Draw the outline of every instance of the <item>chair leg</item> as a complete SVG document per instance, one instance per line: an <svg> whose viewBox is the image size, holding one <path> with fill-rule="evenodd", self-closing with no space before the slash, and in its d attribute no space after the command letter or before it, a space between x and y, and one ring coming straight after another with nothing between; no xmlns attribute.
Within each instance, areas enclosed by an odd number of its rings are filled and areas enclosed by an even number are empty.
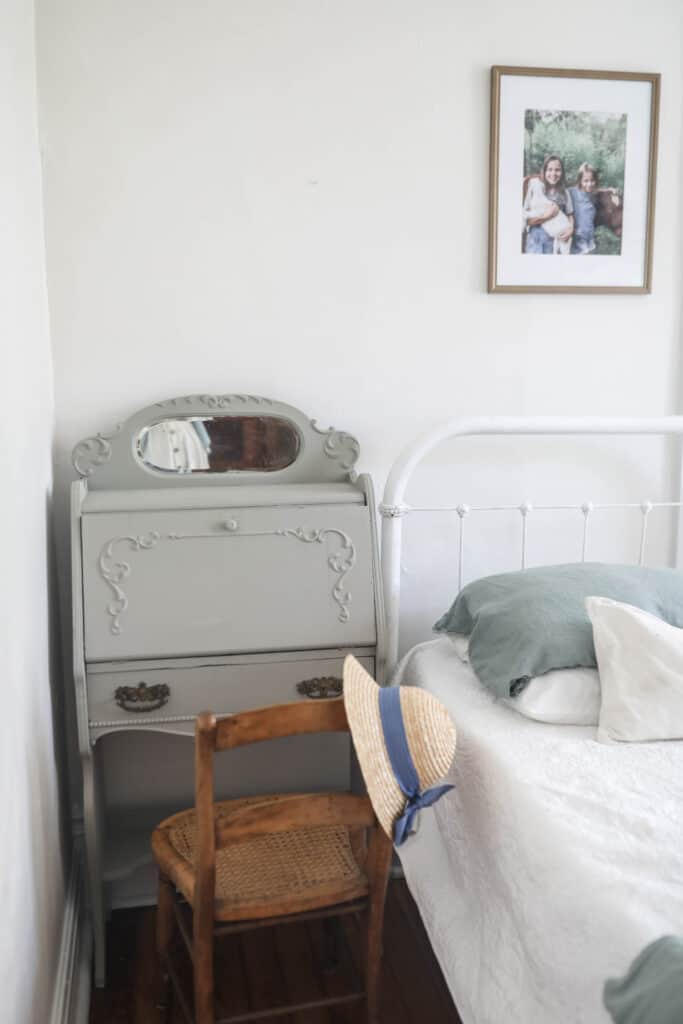
<svg viewBox="0 0 683 1024"><path fill-rule="evenodd" d="M366 985L366 1024L379 1024L379 991L382 950L382 938L386 892L392 853L392 842L377 828L371 841L368 859L368 874L371 884L370 902L367 912L367 926L365 951Z"/></svg>
<svg viewBox="0 0 683 1024"><path fill-rule="evenodd" d="M368 921L366 945L366 996L367 1024L377 1024L379 1017L379 989L382 949L383 905L379 907L372 907L368 912Z"/></svg>
<svg viewBox="0 0 683 1024"><path fill-rule="evenodd" d="M196 907L193 916L193 964L194 988L195 1024L214 1024L215 1020L214 1005L214 976L213 919L212 915L202 914L200 908Z"/></svg>
<svg viewBox="0 0 683 1024"><path fill-rule="evenodd" d="M158 1006L161 1012L160 1018L163 1024L168 1024L172 1003L172 987L168 970L168 960L174 927L174 888L172 884L161 872L159 876L156 926L156 940L161 984L159 993Z"/></svg>

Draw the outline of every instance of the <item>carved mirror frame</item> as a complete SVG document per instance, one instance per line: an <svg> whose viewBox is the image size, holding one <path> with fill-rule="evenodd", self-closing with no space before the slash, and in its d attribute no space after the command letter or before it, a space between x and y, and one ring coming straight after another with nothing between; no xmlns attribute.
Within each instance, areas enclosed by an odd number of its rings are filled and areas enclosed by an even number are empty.
<svg viewBox="0 0 683 1024"><path fill-rule="evenodd" d="M147 406L111 430L101 432L77 442L72 453L72 463L77 474L87 481L90 489L108 489L227 486L241 484L348 482L356 479L355 466L360 454L360 445L354 436L333 427L323 428L295 407L260 396L236 394L200 394L173 398ZM222 417L271 417L288 421L295 428L299 438L298 452L290 464L280 469L234 469L206 472L176 472L166 469L153 468L142 460L139 445L140 432L166 419L186 420Z"/></svg>

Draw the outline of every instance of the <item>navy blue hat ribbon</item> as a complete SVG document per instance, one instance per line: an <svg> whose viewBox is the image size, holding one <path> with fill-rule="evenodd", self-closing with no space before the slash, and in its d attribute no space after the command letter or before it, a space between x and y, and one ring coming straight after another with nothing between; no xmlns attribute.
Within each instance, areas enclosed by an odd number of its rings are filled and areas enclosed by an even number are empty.
<svg viewBox="0 0 683 1024"><path fill-rule="evenodd" d="M387 751L395 778L407 801L404 811L394 824L394 844L399 847L415 830L413 826L415 817L420 809L431 806L442 796L454 787L449 784L440 785L421 793L419 780L409 748L400 703L400 687L388 687L379 689L379 703L380 717Z"/></svg>

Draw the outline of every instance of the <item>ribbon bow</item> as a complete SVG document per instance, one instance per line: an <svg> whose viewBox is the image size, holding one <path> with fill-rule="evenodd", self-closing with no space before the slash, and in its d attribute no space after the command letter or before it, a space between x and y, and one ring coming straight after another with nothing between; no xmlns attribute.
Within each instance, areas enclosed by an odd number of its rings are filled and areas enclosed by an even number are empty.
<svg viewBox="0 0 683 1024"><path fill-rule="evenodd" d="M454 786L447 784L440 785L421 792L419 780L409 748L400 703L400 688L380 688L379 697L380 717L387 751L395 778L407 801L402 813L394 824L394 844L399 847L415 830L413 824L419 810L432 805Z"/></svg>

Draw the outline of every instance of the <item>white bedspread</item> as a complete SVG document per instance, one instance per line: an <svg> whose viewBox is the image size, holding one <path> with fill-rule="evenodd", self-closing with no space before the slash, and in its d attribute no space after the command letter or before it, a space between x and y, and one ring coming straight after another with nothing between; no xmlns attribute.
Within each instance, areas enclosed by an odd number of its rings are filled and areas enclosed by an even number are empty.
<svg viewBox="0 0 683 1024"><path fill-rule="evenodd" d="M546 725L528 720L490 698L445 638L416 647L404 660L397 674L404 684L419 685L436 695L450 710L459 733L452 779L457 787L431 811L423 812L418 834L399 850L406 876L465 1024L591 1024L611 1020L601 1004L604 979L623 973L643 945L665 933L683 933L683 742L611 745L597 744L594 728Z"/></svg>

